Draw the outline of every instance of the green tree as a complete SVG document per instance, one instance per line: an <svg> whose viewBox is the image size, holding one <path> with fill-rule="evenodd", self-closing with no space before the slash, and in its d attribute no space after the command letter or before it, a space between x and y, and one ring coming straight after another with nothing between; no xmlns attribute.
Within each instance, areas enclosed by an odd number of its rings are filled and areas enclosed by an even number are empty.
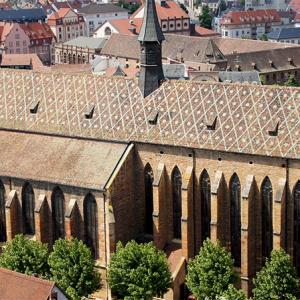
<svg viewBox="0 0 300 300"><path fill-rule="evenodd" d="M244 292L241 290L236 289L231 283L228 288L223 295L222 299L223 298L225 300L246 300L247 298Z"/></svg>
<svg viewBox="0 0 300 300"><path fill-rule="evenodd" d="M255 288L253 290L253 300L286 300L299 299L300 293L299 282L296 271L292 264L289 256L284 250L280 249L281 250L273 250L271 254L271 258L267 260L265 265L262 269L257 275L254 281Z"/></svg>
<svg viewBox="0 0 300 300"><path fill-rule="evenodd" d="M7 243L3 253L0 256L0 266L18 272L30 275L35 274L42 277L47 278L49 275L49 270L47 262L48 256L48 246L39 242L30 240L26 238L22 235L16 235L11 241Z"/></svg>
<svg viewBox="0 0 300 300"><path fill-rule="evenodd" d="M212 28L212 20L213 18L211 13L209 7L205 5L205 6L202 7L202 13L199 17L200 26L210 29Z"/></svg>
<svg viewBox="0 0 300 300"><path fill-rule="evenodd" d="M130 15L134 13L140 6L140 4L136 3L128 3L123 0L121 0L116 4L119 6L123 8L128 10Z"/></svg>
<svg viewBox="0 0 300 300"><path fill-rule="evenodd" d="M53 247L53 251L48 258L50 269L52 275L51 279L57 283L59 287L63 289L70 297L72 299L76 300L93 292L100 287L100 275L95 269L95 263L90 250L83 242L75 238L68 240L60 239L56 241Z"/></svg>
<svg viewBox="0 0 300 300"><path fill-rule="evenodd" d="M112 256L108 271L108 282L113 292L122 299L131 300L138 299L152 299L153 296L162 296L171 286L171 275L165 254L159 250L151 243L139 244L134 241L130 241L124 247L120 241L117 245L116 253Z"/></svg>
<svg viewBox="0 0 300 300"><path fill-rule="evenodd" d="M295 77L294 75L289 75L288 79L285 83L284 85L286 86L293 87L299 87L299 83Z"/></svg>
<svg viewBox="0 0 300 300"><path fill-rule="evenodd" d="M268 38L266 34L263 34L258 38L262 41L268 41Z"/></svg>
<svg viewBox="0 0 300 300"><path fill-rule="evenodd" d="M226 2L223 0L221 0L219 5L219 9L221 12L226 10L227 8Z"/></svg>
<svg viewBox="0 0 300 300"><path fill-rule="evenodd" d="M198 300L212 299L216 299L221 296L228 289L229 285L235 283L236 277L233 271L233 260L230 254L222 247L218 241L216 244L212 243L208 238L204 243L195 259L190 261L187 268L187 276L186 281L188 287Z"/></svg>

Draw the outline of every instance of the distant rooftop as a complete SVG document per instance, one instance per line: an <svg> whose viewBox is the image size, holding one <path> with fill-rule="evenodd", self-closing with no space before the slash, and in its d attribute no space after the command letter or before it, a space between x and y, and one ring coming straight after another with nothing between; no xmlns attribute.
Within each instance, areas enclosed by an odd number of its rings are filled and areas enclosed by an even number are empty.
<svg viewBox="0 0 300 300"><path fill-rule="evenodd" d="M76 38L71 40L64 43L64 45L68 45L86 48L93 49L102 49L105 44L106 40L107 39L102 38L84 37L78 37Z"/></svg>
<svg viewBox="0 0 300 300"><path fill-rule="evenodd" d="M219 74L219 78L221 82L243 83L253 83L260 84L260 82L259 73L256 71L246 71L242 72L236 71L220 71Z"/></svg>
<svg viewBox="0 0 300 300"><path fill-rule="evenodd" d="M46 19L46 15L43 9L39 8L34 8L32 9L10 9L0 10L0 21L5 21L24 22L33 22Z"/></svg>
<svg viewBox="0 0 300 300"><path fill-rule="evenodd" d="M273 31L268 34L268 39L276 40L289 39L296 38L300 38L300 29L299 27L297 28L282 28L279 30Z"/></svg>
<svg viewBox="0 0 300 300"><path fill-rule="evenodd" d="M122 12L126 12L127 10L119 6L109 3L105 4L101 4L91 3L91 4L78 9L78 12L84 14L88 14L107 13Z"/></svg>

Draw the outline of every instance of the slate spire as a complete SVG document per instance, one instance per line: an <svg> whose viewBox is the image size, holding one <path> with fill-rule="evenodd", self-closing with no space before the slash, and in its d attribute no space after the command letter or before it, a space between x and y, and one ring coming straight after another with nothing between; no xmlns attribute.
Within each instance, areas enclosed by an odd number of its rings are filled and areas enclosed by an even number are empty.
<svg viewBox="0 0 300 300"><path fill-rule="evenodd" d="M155 0L146 0L144 7L144 17L143 22L138 39L140 43L140 62L139 83L139 87L142 93L143 97L146 97L158 88L164 78L163 70L162 65L162 50L161 43L165 38L161 29L158 18L156 9Z"/></svg>

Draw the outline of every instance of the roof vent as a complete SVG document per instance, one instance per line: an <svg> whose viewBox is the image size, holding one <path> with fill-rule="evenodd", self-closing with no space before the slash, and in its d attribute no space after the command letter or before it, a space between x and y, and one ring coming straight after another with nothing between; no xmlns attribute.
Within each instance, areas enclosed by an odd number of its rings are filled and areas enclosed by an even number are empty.
<svg viewBox="0 0 300 300"><path fill-rule="evenodd" d="M85 119L92 119L93 117L94 110L95 106L93 106L91 110L87 113L85 113Z"/></svg>
<svg viewBox="0 0 300 300"><path fill-rule="evenodd" d="M30 108L30 113L32 114L36 114L38 110L39 105L39 101L35 102L34 102Z"/></svg>
<svg viewBox="0 0 300 300"><path fill-rule="evenodd" d="M216 129L217 117L216 115L216 117L208 118L206 124L207 130L211 130L212 131Z"/></svg>
<svg viewBox="0 0 300 300"><path fill-rule="evenodd" d="M289 57L288 60L288 61L292 66L293 64L293 59Z"/></svg>
<svg viewBox="0 0 300 300"><path fill-rule="evenodd" d="M158 111L153 111L150 115L148 119L149 124L152 125L157 125L159 113Z"/></svg>
<svg viewBox="0 0 300 300"><path fill-rule="evenodd" d="M257 69L255 68L257 67L255 62L252 62L251 65L253 69Z"/></svg>
<svg viewBox="0 0 300 300"><path fill-rule="evenodd" d="M275 122L277 123L272 123L269 128L268 133L271 136L278 136L279 125L279 121Z"/></svg>
<svg viewBox="0 0 300 300"><path fill-rule="evenodd" d="M274 64L272 60L269 60L269 63L270 67L274 67Z"/></svg>

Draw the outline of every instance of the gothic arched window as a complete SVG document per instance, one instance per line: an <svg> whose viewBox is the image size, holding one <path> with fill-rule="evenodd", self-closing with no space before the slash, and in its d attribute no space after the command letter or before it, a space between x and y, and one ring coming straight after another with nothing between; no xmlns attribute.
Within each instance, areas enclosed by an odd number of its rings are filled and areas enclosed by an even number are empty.
<svg viewBox="0 0 300 300"><path fill-rule="evenodd" d="M293 195L294 201L294 257L295 265L299 273L300 271L300 179L296 184Z"/></svg>
<svg viewBox="0 0 300 300"><path fill-rule="evenodd" d="M34 192L32 187L29 183L25 183L25 184L22 189L22 207L23 227L23 232L24 234L33 235L35 234L35 230L34 211L35 203L34 196Z"/></svg>
<svg viewBox="0 0 300 300"><path fill-rule="evenodd" d="M144 173L145 193L145 224L144 229L145 233L149 234L153 234L153 221L152 217L153 211L153 172L151 167L148 163L144 169Z"/></svg>
<svg viewBox="0 0 300 300"><path fill-rule="evenodd" d="M55 187L52 193L51 200L52 213L53 233L53 241L54 241L65 236L64 219L64 201L65 203L64 195L62 191L59 187Z"/></svg>
<svg viewBox="0 0 300 300"><path fill-rule="evenodd" d="M261 190L262 200L262 257L265 258L269 257L273 247L273 233L272 210L272 206L273 196L272 185L270 180L267 176L263 182Z"/></svg>
<svg viewBox="0 0 300 300"><path fill-rule="evenodd" d="M6 229L5 212L5 189L3 184L1 180L0 181L0 242L5 242L6 240Z"/></svg>
<svg viewBox="0 0 300 300"><path fill-rule="evenodd" d="M97 257L98 235L98 222L97 205L96 201L93 195L89 193L90 194L87 194L84 200L84 220L85 238L85 242L91 250L93 257L95 258Z"/></svg>
<svg viewBox="0 0 300 300"><path fill-rule="evenodd" d="M178 167L175 167L172 173L172 190L173 210L173 237L176 239L181 239L181 225L182 205L182 197L181 193L182 179L180 171L179 171Z"/></svg>
<svg viewBox="0 0 300 300"><path fill-rule="evenodd" d="M235 262L235 265L239 267L241 266L241 187L239 179L237 174L233 174L232 178L231 178L229 191L230 191L230 211L231 243L231 252Z"/></svg>
<svg viewBox="0 0 300 300"><path fill-rule="evenodd" d="M201 218L202 222L201 221L202 235L202 240L203 242L206 238L210 238L210 233L211 213L211 190L210 179L208 174L206 170L204 170L200 178L200 184L201 204L201 210L202 214Z"/></svg>

